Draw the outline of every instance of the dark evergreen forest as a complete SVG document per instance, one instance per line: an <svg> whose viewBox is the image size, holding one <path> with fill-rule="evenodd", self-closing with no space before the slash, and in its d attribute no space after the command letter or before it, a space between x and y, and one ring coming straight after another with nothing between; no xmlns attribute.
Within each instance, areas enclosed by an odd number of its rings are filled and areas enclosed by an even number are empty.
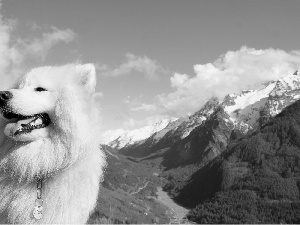
<svg viewBox="0 0 300 225"><path fill-rule="evenodd" d="M300 223L300 112L300 101L298 101L289 106L276 116L255 131L242 138L237 138L231 142L223 153L208 164L194 173L193 175L179 191L175 199L186 206L193 208L188 215L188 219L200 223Z"/></svg>

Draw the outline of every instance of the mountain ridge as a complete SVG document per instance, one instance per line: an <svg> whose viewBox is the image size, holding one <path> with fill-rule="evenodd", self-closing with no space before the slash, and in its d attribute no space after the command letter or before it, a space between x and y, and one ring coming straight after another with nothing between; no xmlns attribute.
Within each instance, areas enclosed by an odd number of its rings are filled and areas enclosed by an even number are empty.
<svg viewBox="0 0 300 225"><path fill-rule="evenodd" d="M300 110L300 100L288 106L279 114L257 129L252 133L231 143L219 156L215 158L206 165L195 172L181 189L175 199L182 204L188 205L194 209L188 214L188 218L198 223L267 223L271 224L280 223L300 223L300 218L299 214L300 206L300 122L299 116Z"/></svg>
<svg viewBox="0 0 300 225"><path fill-rule="evenodd" d="M300 144L300 123L296 113L300 113L300 77L298 72L275 81L266 82L255 90L245 90L238 94L228 94L221 102L216 98L211 98L201 109L190 116L171 121L161 129L154 132L147 138L133 142L113 151L134 162L149 165L160 170L159 177L166 181L162 189L168 192L177 203L192 209L187 218L198 223L263 223L300 222L300 218L296 215L296 211L300 210L300 161L299 148L292 147ZM288 120L287 124L279 122L281 118L286 118L282 121ZM286 142L283 149L276 152Z"/></svg>
<svg viewBox="0 0 300 225"><path fill-rule="evenodd" d="M173 149L185 139L191 139L190 134L208 120L209 120L212 114L221 107L223 108L223 122L227 124L232 131L237 130L244 134L254 129L266 121L280 112L287 106L300 99L300 77L297 72L294 74L284 77L276 81L271 81L266 83L257 90L245 90L240 93L242 94L229 94L221 101L214 97L209 100L201 109L190 116L186 118L181 118L171 123L173 126L169 125L169 129L163 129L153 134L147 138L141 141L127 145L120 149L120 153L135 157L145 157L156 152L159 152L163 149ZM228 139L228 137L223 136L219 136L219 138ZM211 151L217 151L213 147Z"/></svg>
<svg viewBox="0 0 300 225"><path fill-rule="evenodd" d="M120 149L125 147L129 145L131 145L146 139L147 138L158 131L162 130L164 128L169 124L178 119L171 117L173 118L168 118L162 119L156 122L155 124L146 126L141 128L125 132L117 137L116 139L109 142L108 145L109 146L116 149Z"/></svg>

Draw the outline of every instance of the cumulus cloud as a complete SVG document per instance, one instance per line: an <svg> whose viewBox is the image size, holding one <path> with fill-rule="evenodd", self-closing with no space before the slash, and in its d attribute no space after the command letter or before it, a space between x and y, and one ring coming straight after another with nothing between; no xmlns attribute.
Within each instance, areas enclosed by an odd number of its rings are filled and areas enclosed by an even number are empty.
<svg viewBox="0 0 300 225"><path fill-rule="evenodd" d="M128 96L122 100L123 103L129 106L130 110L133 111L144 111L151 112L155 111L157 107L156 106L155 104L151 104L143 103L142 101L143 95L141 95L135 98L130 97L132 96Z"/></svg>
<svg viewBox="0 0 300 225"><path fill-rule="evenodd" d="M27 59L33 57L39 59L44 59L51 48L55 45L62 42L68 43L74 39L75 35L73 31L69 29L61 30L55 27L51 28L50 32L41 32L41 37L37 38L22 38L11 35L17 28L18 21L11 19L6 19L0 13L0 80L1 78L0 86L0 90L6 89L10 87L18 76L23 70L24 64ZM2 5L0 1L0 11Z"/></svg>
<svg viewBox="0 0 300 225"><path fill-rule="evenodd" d="M138 129L147 126L152 126L157 123L164 119L169 119L169 117L168 116L160 115L155 115L153 116L147 117L146 119L140 120L136 120L132 118L128 118L123 124L124 130L123 128L112 130L108 130L101 134L100 137L100 142L104 144L108 144L108 143L125 134L135 129Z"/></svg>
<svg viewBox="0 0 300 225"><path fill-rule="evenodd" d="M103 99L101 98L105 95L101 92L98 92L94 93L94 98L98 100Z"/></svg>
<svg viewBox="0 0 300 225"><path fill-rule="evenodd" d="M225 54L220 56L215 62L211 63L194 65L194 69L195 75L189 75L176 73L170 78L171 86L175 89L173 92L164 94L157 96L157 103L162 107L162 111L175 116L180 116L194 112L200 108L210 97L215 96L221 99L226 95L230 93L239 93L244 89L250 89L259 84L266 81L279 79L281 77L292 74L300 67L300 51L294 51L288 52L277 49L271 49L257 50L253 48L244 47L237 51L230 51Z"/></svg>
<svg viewBox="0 0 300 225"><path fill-rule="evenodd" d="M171 84L172 87L176 88L182 86L189 78L190 77L186 74L183 74L175 73L173 77L170 78Z"/></svg>
<svg viewBox="0 0 300 225"><path fill-rule="evenodd" d="M41 36L40 38L28 39L23 40L19 40L18 45L19 43L19 47L23 53L24 54L29 54L37 57L41 57L42 60L44 60L49 50L55 45L62 42L67 43L68 43L74 40L76 35L75 34L71 29L68 29L62 30L52 26L50 32L44 32Z"/></svg>
<svg viewBox="0 0 300 225"><path fill-rule="evenodd" d="M12 21L8 20L5 21L1 15L0 16L0 79L1 77L0 87L1 89L7 87L12 84L11 83L12 78L6 75L9 69L18 64L22 61L22 57L18 50L17 50L15 46L11 46L11 31L13 30L14 24Z"/></svg>
<svg viewBox="0 0 300 225"><path fill-rule="evenodd" d="M107 76L111 76L115 77L122 76L130 74L135 71L144 74L146 78L150 79L151 80L156 80L158 79L160 74L163 74L167 72L167 71L160 66L155 60L151 59L146 56L137 56L133 54L127 52L125 61L117 67L113 69L110 68L106 65L98 65L97 69L99 70L102 75Z"/></svg>
<svg viewBox="0 0 300 225"><path fill-rule="evenodd" d="M156 105L152 104L147 104L143 103L139 106L131 108L132 111L141 111L139 110L145 111L152 112L150 111L155 111L156 109Z"/></svg>
<svg viewBox="0 0 300 225"><path fill-rule="evenodd" d="M141 122L132 118L131 118L127 119L127 120L123 122L123 126L126 128L131 129L139 125L140 123Z"/></svg>
<svg viewBox="0 0 300 225"><path fill-rule="evenodd" d="M123 103L128 104L132 106L135 106L140 104L141 102L142 97L143 99L143 95L140 95L136 97L128 96L122 100Z"/></svg>
<svg viewBox="0 0 300 225"><path fill-rule="evenodd" d="M123 103L128 104L129 104L131 100L130 101L131 97L132 96L127 96L126 98L122 100Z"/></svg>
<svg viewBox="0 0 300 225"><path fill-rule="evenodd" d="M120 136L125 134L126 132L126 130L120 128L120 129L113 130L109 130L100 135L100 143L104 144L108 144L110 142L114 140Z"/></svg>

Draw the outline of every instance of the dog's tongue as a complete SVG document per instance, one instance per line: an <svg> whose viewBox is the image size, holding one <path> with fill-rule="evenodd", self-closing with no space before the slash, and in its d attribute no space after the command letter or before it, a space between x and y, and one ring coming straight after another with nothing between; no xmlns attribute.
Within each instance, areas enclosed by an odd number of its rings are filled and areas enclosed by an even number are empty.
<svg viewBox="0 0 300 225"><path fill-rule="evenodd" d="M4 132L8 137L12 137L13 138L19 135L27 134L36 129L40 129L45 127L49 125L51 121L49 116L45 113L41 113L43 114L38 114L34 115L31 117L24 118L20 120L13 123L8 123L5 128L4 131Z"/></svg>
<svg viewBox="0 0 300 225"><path fill-rule="evenodd" d="M29 132L39 125L41 125L43 124L43 120L38 116L36 116L31 118L18 121L18 122L15 128L17 128L16 129L13 134L16 135L21 134L19 133L24 133Z"/></svg>
<svg viewBox="0 0 300 225"><path fill-rule="evenodd" d="M26 119L20 120L14 124L10 127L10 134L11 136L16 135L23 133L27 133L34 129L36 127L42 124L43 122L43 121L40 116L36 116Z"/></svg>
<svg viewBox="0 0 300 225"><path fill-rule="evenodd" d="M33 117L26 119L18 121L18 123L21 124L19 125L23 127L28 125L29 124L34 121L36 121L37 117Z"/></svg>

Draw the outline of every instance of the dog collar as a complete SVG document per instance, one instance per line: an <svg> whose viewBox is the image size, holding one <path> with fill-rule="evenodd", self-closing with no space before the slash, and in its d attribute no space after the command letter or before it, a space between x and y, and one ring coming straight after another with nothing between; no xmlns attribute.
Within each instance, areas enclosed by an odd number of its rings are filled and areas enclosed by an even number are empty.
<svg viewBox="0 0 300 225"><path fill-rule="evenodd" d="M43 180L42 179L38 179L37 182L37 190L36 188L37 193L37 197L35 202L35 206L33 210L33 216L36 220L40 220L43 216L43 208L42 191L42 184Z"/></svg>

